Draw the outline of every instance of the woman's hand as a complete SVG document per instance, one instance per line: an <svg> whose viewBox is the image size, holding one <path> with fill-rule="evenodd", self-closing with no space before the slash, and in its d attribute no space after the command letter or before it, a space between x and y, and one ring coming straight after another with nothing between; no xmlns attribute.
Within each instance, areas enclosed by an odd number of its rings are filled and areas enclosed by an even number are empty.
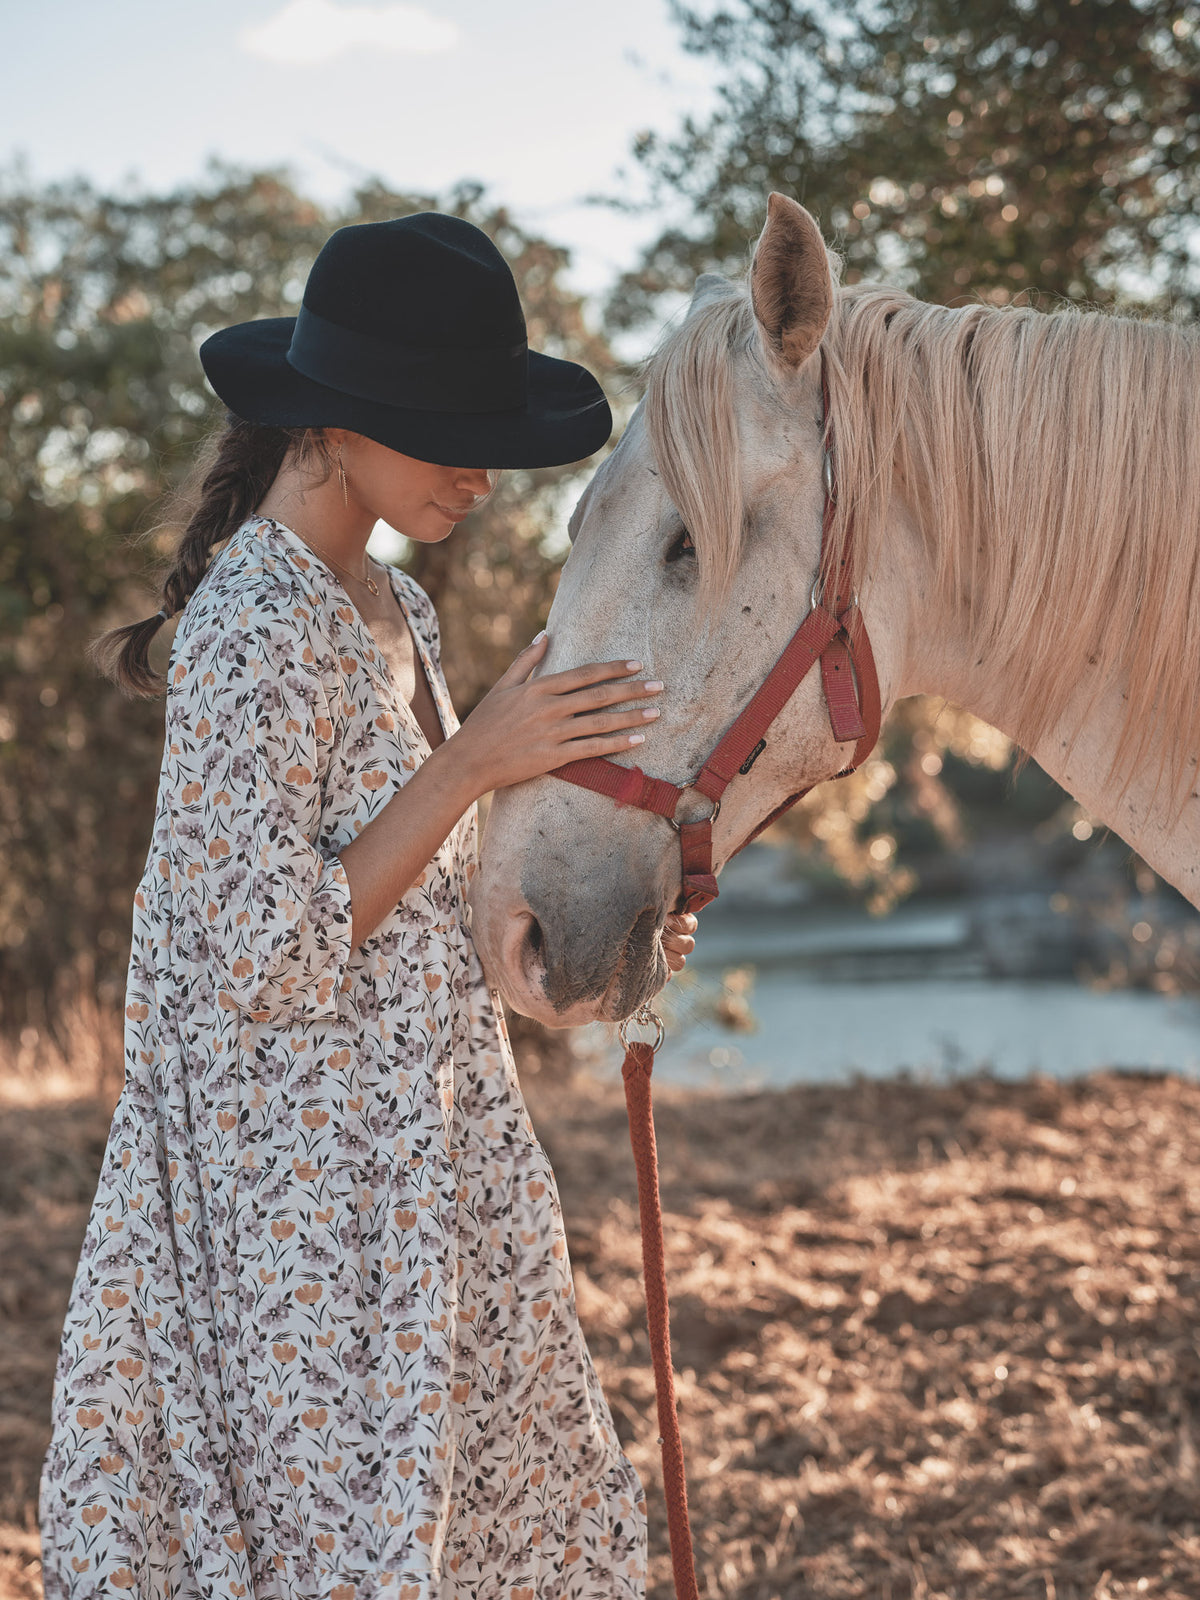
<svg viewBox="0 0 1200 1600"><path fill-rule="evenodd" d="M695 947L694 934L698 926L697 917L688 913L672 913L666 917L661 942L671 975L683 969L687 956Z"/></svg>
<svg viewBox="0 0 1200 1600"><path fill-rule="evenodd" d="M622 661L594 664L535 679L529 676L544 655L549 641L544 633L523 650L444 748L456 747L476 795L531 779L573 760L619 753L644 742L644 729L660 714L653 705L624 705L630 701L644 701L661 693L663 683L639 681L633 675L642 670L640 661Z"/></svg>

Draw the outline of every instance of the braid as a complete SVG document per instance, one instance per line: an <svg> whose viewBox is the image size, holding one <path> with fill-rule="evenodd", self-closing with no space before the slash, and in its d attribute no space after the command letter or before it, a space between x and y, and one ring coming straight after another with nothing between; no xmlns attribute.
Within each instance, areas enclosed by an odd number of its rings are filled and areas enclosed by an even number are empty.
<svg viewBox="0 0 1200 1600"><path fill-rule="evenodd" d="M162 623L183 610L205 576L215 548L229 538L262 501L291 451L295 450L301 459L320 446L309 429L272 427L251 423L230 415L222 432L206 448L181 499L192 506L173 564L162 585L163 608L153 617L106 632L94 641L89 652L97 667L130 696L148 698L160 694L166 686L149 665L149 648Z"/></svg>

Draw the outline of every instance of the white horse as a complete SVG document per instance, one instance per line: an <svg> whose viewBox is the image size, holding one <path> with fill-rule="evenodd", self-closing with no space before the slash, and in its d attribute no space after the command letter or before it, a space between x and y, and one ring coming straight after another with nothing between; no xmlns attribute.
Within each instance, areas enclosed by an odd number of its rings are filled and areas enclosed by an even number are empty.
<svg viewBox="0 0 1200 1600"><path fill-rule="evenodd" d="M1071 794L1200 907L1200 345L1192 330L1092 312L930 306L883 286L837 287L836 268L809 213L774 194L746 286L702 276L685 319L650 364L648 395L572 514L572 548L551 613L545 671L629 655L666 683L661 716L637 756L647 773L685 784L762 681L809 606L821 543L823 426L819 350L827 367L839 489L832 552L847 553L877 661L883 706L920 692L956 701L1014 738ZM473 894L475 936L489 977L513 1008L556 1025L628 1016L666 981L658 934L681 889L678 839L663 819L548 776L496 796ZM776 719L762 757L726 791L713 834L718 866L786 796L839 772L853 747L835 742L815 672Z"/></svg>

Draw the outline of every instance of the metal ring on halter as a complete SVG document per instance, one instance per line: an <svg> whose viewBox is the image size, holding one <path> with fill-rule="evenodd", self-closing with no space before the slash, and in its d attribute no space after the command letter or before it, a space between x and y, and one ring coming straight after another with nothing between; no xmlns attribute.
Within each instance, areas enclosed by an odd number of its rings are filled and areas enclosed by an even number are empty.
<svg viewBox="0 0 1200 1600"><path fill-rule="evenodd" d="M810 609L817 609L821 602L818 593L821 587L821 578L819 572L810 592ZM856 609L859 605L859 596L856 588L853 592L847 609Z"/></svg>
<svg viewBox="0 0 1200 1600"><path fill-rule="evenodd" d="M652 1053L657 1052L665 1038L665 1027L661 1018L648 1005L644 1005L628 1018L621 1021L618 1026L618 1033L622 1045L627 1049L631 1042L628 1036L628 1030L634 1026L655 1029L654 1041L638 1041L649 1043Z"/></svg>
<svg viewBox="0 0 1200 1600"><path fill-rule="evenodd" d="M822 468L823 486L828 499L836 504L836 486L835 469L831 450L826 449L823 453L823 463Z"/></svg>
<svg viewBox="0 0 1200 1600"><path fill-rule="evenodd" d="M707 821L714 823L719 815L721 807L721 801L718 797L713 803L713 810L707 818L699 818L689 819L693 821ZM678 833L682 825L673 817L664 818L670 827ZM695 787L694 781L682 786L683 793Z"/></svg>

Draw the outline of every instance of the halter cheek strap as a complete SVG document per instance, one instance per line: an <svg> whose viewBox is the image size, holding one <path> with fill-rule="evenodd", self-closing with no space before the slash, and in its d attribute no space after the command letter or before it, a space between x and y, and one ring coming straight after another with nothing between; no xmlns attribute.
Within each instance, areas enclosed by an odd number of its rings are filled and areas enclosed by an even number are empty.
<svg viewBox="0 0 1200 1600"><path fill-rule="evenodd" d="M840 743L856 741L850 762L839 776L846 776L864 762L878 739L881 710L879 684L868 634L854 592L847 593L843 574L828 575L829 546L837 499L832 420L823 351L821 377L826 426L821 556L825 592L818 599L819 577L811 598L811 608L756 693L724 735L695 778L682 785L646 775L640 768L622 766L607 758L593 757L561 765L552 775L607 796L619 805L629 805L661 815L680 834L683 911L696 912L719 896L712 858L712 830L725 790L736 776L747 774L765 747L769 728L819 660L832 735ZM682 797L691 789L711 800L713 809L702 818L676 823L675 815ZM789 798L760 823L737 849L741 849L809 791L807 787Z"/></svg>

